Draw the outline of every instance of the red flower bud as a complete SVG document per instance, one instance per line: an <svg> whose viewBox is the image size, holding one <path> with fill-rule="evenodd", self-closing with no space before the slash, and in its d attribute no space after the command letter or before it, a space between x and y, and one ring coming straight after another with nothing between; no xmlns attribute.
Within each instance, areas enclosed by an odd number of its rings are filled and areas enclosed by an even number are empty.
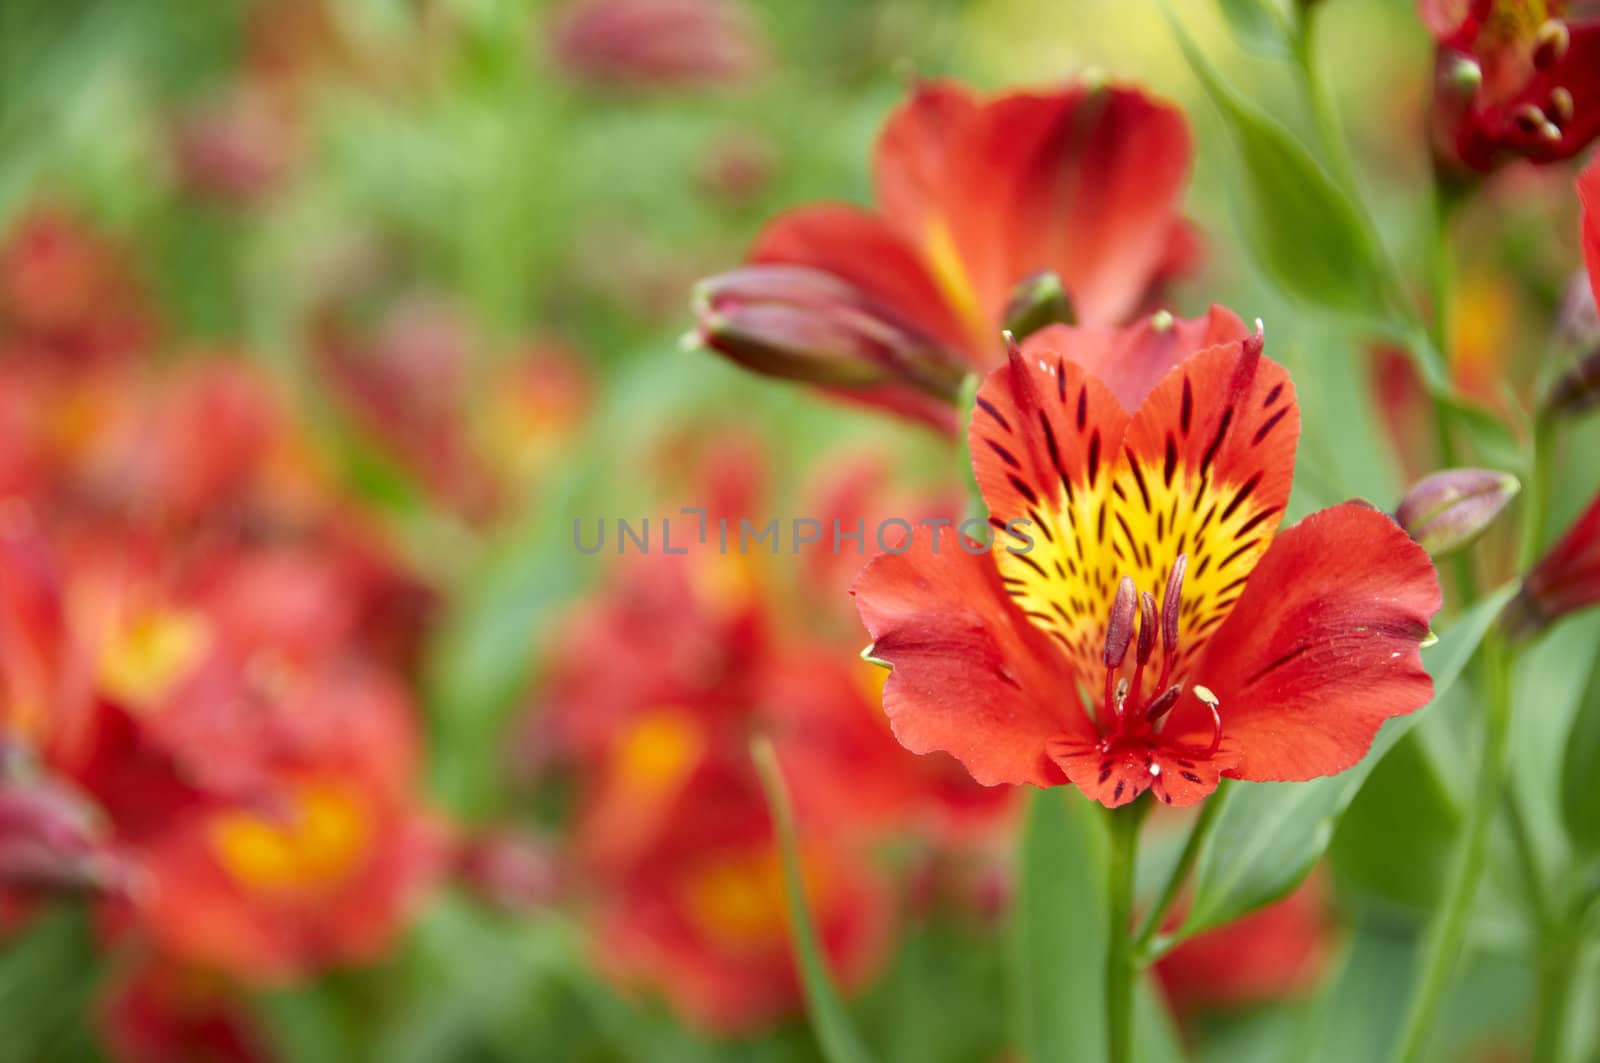
<svg viewBox="0 0 1600 1063"><path fill-rule="evenodd" d="M703 281L696 290L697 341L746 368L766 375L849 390L876 389L879 402L888 390L903 406L915 403L954 404L967 369L961 357L858 290L821 271L802 267L774 265L739 268Z"/></svg>
<svg viewBox="0 0 1600 1063"><path fill-rule="evenodd" d="M1509 474L1471 468L1444 470L1423 478L1408 491L1396 512L1396 520L1409 535L1436 559L1466 547L1482 533L1520 489L1519 481Z"/></svg>
<svg viewBox="0 0 1600 1063"><path fill-rule="evenodd" d="M0 889L17 889L28 893L74 891L117 887L122 879L121 864L112 856L96 810L81 794L49 779L21 774L0 783Z"/></svg>

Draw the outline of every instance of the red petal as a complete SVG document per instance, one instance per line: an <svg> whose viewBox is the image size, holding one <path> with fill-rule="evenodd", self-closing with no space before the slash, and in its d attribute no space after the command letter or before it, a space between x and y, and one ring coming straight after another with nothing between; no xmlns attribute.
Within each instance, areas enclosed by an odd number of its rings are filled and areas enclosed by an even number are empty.
<svg viewBox="0 0 1600 1063"><path fill-rule="evenodd" d="M949 527L936 534L922 526L905 553L878 556L862 573L852 591L863 622L873 638L873 654L894 666L884 690L884 706L898 741L915 753L946 751L961 761L976 780L987 785L1028 782L1041 786L1060 784L1064 777L1045 755L1046 741L1065 732L1090 735L1093 728L1074 700L1072 669L1042 633L1030 626L1006 597L989 553L969 554Z"/></svg>
<svg viewBox="0 0 1600 1063"><path fill-rule="evenodd" d="M942 81L919 83L911 97L892 114L879 137L873 164L877 199L887 219L915 243L920 242L929 225L943 214L953 146L959 130L979 112L979 105L972 95L956 83Z"/></svg>
<svg viewBox="0 0 1600 1063"><path fill-rule="evenodd" d="M1157 328L1148 317L1127 328L1050 326L1034 334L1023 345L1024 353L1058 352L1109 386L1124 409L1137 410L1156 385L1175 367L1195 352L1227 341L1244 339L1250 331L1233 311L1214 305L1204 318L1173 319L1169 328Z"/></svg>
<svg viewBox="0 0 1600 1063"><path fill-rule="evenodd" d="M1418 709L1432 697L1432 681L1422 667L1418 648L1442 599L1430 558L1388 516L1362 503L1347 503L1316 513L1279 536L1258 565L1233 612L1212 639L1191 679L1209 686L1219 699L1225 734L1239 745L1243 759L1229 775L1257 781L1307 779L1346 770L1362 758L1384 720Z"/></svg>
<svg viewBox="0 0 1600 1063"><path fill-rule="evenodd" d="M1594 292L1596 303L1600 305L1600 159L1589 165L1578 178L1578 191L1584 207L1583 228L1583 247L1591 284Z"/></svg>
<svg viewBox="0 0 1600 1063"><path fill-rule="evenodd" d="M1223 773L1238 764L1239 755L1236 743L1224 742L1213 754L1201 749L1185 749L1157 737L1154 744L1138 742L1108 749L1098 740L1063 736L1049 743L1047 751L1072 782L1090 798L1112 809L1128 803L1150 788L1164 804L1180 807L1198 803L1215 790Z"/></svg>
<svg viewBox="0 0 1600 1063"><path fill-rule="evenodd" d="M1081 322L1110 325L1129 318L1168 260L1172 228L1189 168L1190 140L1180 112L1133 89L1073 86L1056 95L1008 95L986 106L965 135L951 174L951 234L982 304L997 317L1012 282L1036 271L1054 270L1072 296Z"/></svg>
<svg viewBox="0 0 1600 1063"><path fill-rule="evenodd" d="M972 341L916 250L879 215L842 203L798 208L778 217L763 230L749 256L751 263L781 263L812 267L836 276L882 304L902 322L916 328L956 350L972 352Z"/></svg>

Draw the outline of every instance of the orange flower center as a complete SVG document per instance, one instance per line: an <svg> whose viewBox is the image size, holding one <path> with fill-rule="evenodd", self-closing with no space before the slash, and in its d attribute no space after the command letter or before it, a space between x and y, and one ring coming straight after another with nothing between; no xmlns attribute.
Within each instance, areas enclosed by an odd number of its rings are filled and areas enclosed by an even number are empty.
<svg viewBox="0 0 1600 1063"><path fill-rule="evenodd" d="M239 809L216 816L211 825L211 847L221 866L238 882L249 889L269 893L320 893L345 881L364 862L372 844L372 824L365 804L352 787L330 779L301 782L289 788L285 810L269 813Z"/></svg>

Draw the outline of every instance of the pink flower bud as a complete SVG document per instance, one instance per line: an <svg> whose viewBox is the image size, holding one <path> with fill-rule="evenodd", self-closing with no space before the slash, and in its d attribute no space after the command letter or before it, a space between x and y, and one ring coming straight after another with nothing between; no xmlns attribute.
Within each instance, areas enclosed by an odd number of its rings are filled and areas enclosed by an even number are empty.
<svg viewBox="0 0 1600 1063"><path fill-rule="evenodd" d="M1407 493L1396 512L1396 520L1414 540L1436 558L1447 555L1468 545L1482 533L1520 489L1519 481L1509 474L1480 469L1451 469L1434 473L1417 482Z"/></svg>

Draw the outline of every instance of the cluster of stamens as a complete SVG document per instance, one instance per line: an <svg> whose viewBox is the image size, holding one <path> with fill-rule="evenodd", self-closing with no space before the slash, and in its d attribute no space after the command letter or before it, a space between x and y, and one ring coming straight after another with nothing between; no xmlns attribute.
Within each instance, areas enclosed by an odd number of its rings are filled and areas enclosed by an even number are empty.
<svg viewBox="0 0 1600 1063"><path fill-rule="evenodd" d="M1569 89L1559 86L1550 89L1543 106L1533 102L1523 103L1512 113L1512 121L1520 132L1531 137L1538 137L1553 143L1562 140L1564 127L1571 121L1574 111L1574 99ZM1548 20L1540 26L1531 62L1537 71L1545 71L1555 66L1565 55L1570 45L1571 35L1566 25L1558 20Z"/></svg>
<svg viewBox="0 0 1600 1063"><path fill-rule="evenodd" d="M1138 591L1132 579L1124 575L1117 588L1108 622L1103 657L1105 668L1101 728L1115 738L1158 725L1177 704L1184 690L1182 682L1170 682L1179 654L1180 608L1188 555L1180 554L1174 562L1159 611L1152 593ZM1210 711L1214 733L1205 755L1215 754L1221 740L1221 723L1216 696L1206 687L1196 684L1189 690ZM1146 702L1144 698L1144 673L1155 652L1158 627L1162 651L1159 676L1151 689L1157 693ZM1121 674L1130 646L1134 649L1134 666L1131 678Z"/></svg>

